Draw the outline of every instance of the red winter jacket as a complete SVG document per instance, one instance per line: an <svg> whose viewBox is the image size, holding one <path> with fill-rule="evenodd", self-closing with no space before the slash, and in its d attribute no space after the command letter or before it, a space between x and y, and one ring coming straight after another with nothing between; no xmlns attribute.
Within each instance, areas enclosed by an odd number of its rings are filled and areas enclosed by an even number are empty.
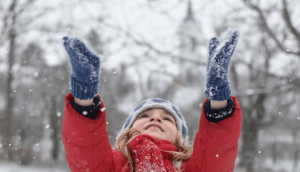
<svg viewBox="0 0 300 172"><path fill-rule="evenodd" d="M65 149L67 162L72 172L123 172L121 171L127 172L128 168L126 160L123 154L112 148L108 140L106 128L106 113L104 103L100 97L101 102L100 109L97 115L96 119L90 119L85 117L80 114L71 106L70 101L75 98L69 93L65 98L65 106L63 124L63 142ZM234 113L229 117L217 123L211 123L206 119L204 110L202 107L200 120L199 129L195 137L193 148L193 155L184 165L184 170L182 166L182 171L193 172L233 172L238 150L238 140L240 135L241 121L241 110L236 98L232 96L235 107ZM204 105L208 99L206 99L203 104Z"/></svg>

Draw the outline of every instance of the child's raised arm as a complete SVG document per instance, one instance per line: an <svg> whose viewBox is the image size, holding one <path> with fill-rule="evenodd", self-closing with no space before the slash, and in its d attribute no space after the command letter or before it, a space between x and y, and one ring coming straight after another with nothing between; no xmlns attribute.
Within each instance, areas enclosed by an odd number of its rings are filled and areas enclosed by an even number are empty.
<svg viewBox="0 0 300 172"><path fill-rule="evenodd" d="M218 38L212 38L209 43L209 49L207 66L206 71L205 94L207 98L204 102L204 106L202 107L199 128L194 141L193 154L187 166L190 171L220 171L233 172L238 150L238 140L240 135L241 121L241 110L237 100L234 96L231 96L231 92L228 75L228 72L230 60L235 50L239 37L239 32L236 30L229 30L226 36L220 44Z"/></svg>
<svg viewBox="0 0 300 172"><path fill-rule="evenodd" d="M89 106L93 104L93 99L82 100L78 98L74 97L74 100L76 104L83 106Z"/></svg>
<svg viewBox="0 0 300 172"><path fill-rule="evenodd" d="M227 100L219 101L210 100L212 101L210 103L211 109L221 109L227 106Z"/></svg>
<svg viewBox="0 0 300 172"><path fill-rule="evenodd" d="M70 94L69 92L65 99L65 106L63 120L63 130L62 134L64 147L66 152L66 157L69 167L72 172L76 172L87 171L92 172L97 171L110 172L115 169L113 159L114 153L109 143L106 128L106 118L105 120L106 113L104 103L98 94L97 96L100 77L100 65L101 61L99 56L85 45L81 39L76 37L63 37L63 45L69 56L69 60L71 67L71 72L69 86Z"/></svg>

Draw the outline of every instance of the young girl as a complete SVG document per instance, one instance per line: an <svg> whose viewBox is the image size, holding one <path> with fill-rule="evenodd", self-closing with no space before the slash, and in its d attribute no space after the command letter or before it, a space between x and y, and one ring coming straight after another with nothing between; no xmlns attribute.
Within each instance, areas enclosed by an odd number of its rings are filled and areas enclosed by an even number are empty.
<svg viewBox="0 0 300 172"><path fill-rule="evenodd" d="M63 37L63 44L68 54L72 70L69 85L70 92L66 97L63 124L63 142L65 149L67 162L72 172L127 172L131 171L142 172L148 171L159 172L173 172L177 171L188 172L230 172L234 171L235 160L237 156L241 122L241 110L237 100L231 93L228 77L229 63L238 41L239 35L238 30L229 30L224 40L220 43L217 38L212 38L209 43L209 49L206 73L205 94L207 98L204 102L202 107L199 128L192 146L187 141L188 132L184 117L178 108L170 102L159 98L148 99L139 104L130 114L118 135L116 143L112 149L108 140L106 128L106 114L104 102L99 95L97 95L100 76L100 57L85 45L80 38L72 37Z"/></svg>

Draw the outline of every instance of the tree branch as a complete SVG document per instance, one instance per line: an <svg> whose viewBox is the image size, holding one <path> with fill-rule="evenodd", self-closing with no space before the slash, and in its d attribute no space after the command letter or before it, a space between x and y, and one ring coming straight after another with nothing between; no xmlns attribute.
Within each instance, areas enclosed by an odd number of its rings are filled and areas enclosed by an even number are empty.
<svg viewBox="0 0 300 172"><path fill-rule="evenodd" d="M146 47L156 53L160 55L166 56L167 57L172 58L186 62L192 63L196 65L202 66L206 66L206 63L201 62L197 60L189 59L182 55L177 55L173 54L168 51L163 51L155 47L151 44L145 41L141 41L137 39L129 32L124 30L118 26L114 26L114 25L103 22L103 25L107 25L106 26L114 29L118 31L122 32L129 37L132 41L138 45Z"/></svg>
<svg viewBox="0 0 300 172"><path fill-rule="evenodd" d="M3 19L3 25L2 32L0 36L0 43L1 47L3 45L5 41L4 41L6 34L7 30L9 29L9 25L8 22L9 18L13 15L16 4L16 0L13 0L10 5L7 11L6 10L6 14Z"/></svg>
<svg viewBox="0 0 300 172"><path fill-rule="evenodd" d="M294 34L296 38L300 41L300 33L297 31L292 23L287 7L286 0L282 0L283 4L283 17L285 21L287 26L290 30L292 33L293 34Z"/></svg>
<svg viewBox="0 0 300 172"><path fill-rule="evenodd" d="M274 86L262 88L254 89L248 89L235 92L234 94L238 96L242 96L259 95L263 94L267 95L271 95L276 93L277 92L283 92L293 91L295 89L295 85L294 84L286 83L284 84L279 84ZM285 88L286 87L288 88Z"/></svg>
<svg viewBox="0 0 300 172"><path fill-rule="evenodd" d="M254 68L253 65L249 64L246 62L239 59L240 60L236 60L236 58L233 62L233 63L238 64L238 63L246 65L249 69L250 70L256 70L260 72L261 73L265 73L265 76L268 77L272 77L279 80L284 80L289 81L291 78L284 76L279 76L264 70L258 68ZM300 77L299 79L297 78L298 79L293 79L293 83L299 86L300 86Z"/></svg>
<svg viewBox="0 0 300 172"><path fill-rule="evenodd" d="M265 29L270 36L275 42L280 49L287 54L294 54L300 57L300 51L298 52L291 51L287 51L285 47L280 42L268 25L265 17L263 14L263 13L260 8L249 1L247 0L243 0L246 5L247 6L257 12L261 21L262 24Z"/></svg>
<svg viewBox="0 0 300 172"><path fill-rule="evenodd" d="M18 13L18 15L20 15L33 4L33 2L37 1L35 0L29 0L25 3L26 4L21 7L23 8L21 8L17 11L15 12Z"/></svg>

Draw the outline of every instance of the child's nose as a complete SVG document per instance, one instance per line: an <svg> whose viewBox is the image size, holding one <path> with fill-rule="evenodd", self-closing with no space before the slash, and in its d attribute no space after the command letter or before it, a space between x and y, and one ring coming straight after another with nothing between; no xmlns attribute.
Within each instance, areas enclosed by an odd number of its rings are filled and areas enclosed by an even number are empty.
<svg viewBox="0 0 300 172"><path fill-rule="evenodd" d="M154 116L151 116L150 121L156 121L161 122L163 120L159 117L161 116L156 115L152 115Z"/></svg>

